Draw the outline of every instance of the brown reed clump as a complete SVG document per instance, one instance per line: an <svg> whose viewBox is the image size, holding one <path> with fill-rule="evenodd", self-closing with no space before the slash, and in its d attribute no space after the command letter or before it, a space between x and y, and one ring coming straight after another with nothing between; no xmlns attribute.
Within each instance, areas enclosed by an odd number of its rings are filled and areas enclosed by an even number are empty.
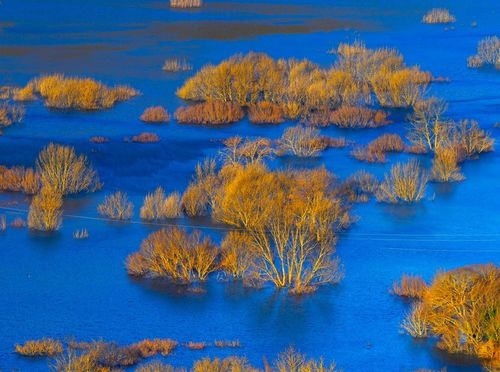
<svg viewBox="0 0 500 372"><path fill-rule="evenodd" d="M388 152L401 152L405 150L405 145L402 138L396 134L385 134L372 141L365 147L359 147L353 150L351 153L357 160L369 162L385 162L386 158L385 154Z"/></svg>
<svg viewBox="0 0 500 372"><path fill-rule="evenodd" d="M141 144L148 143L156 143L160 141L160 137L156 134L154 133L144 132L140 134L132 137L131 141L135 143L143 143Z"/></svg>
<svg viewBox="0 0 500 372"><path fill-rule="evenodd" d="M387 119L387 115L385 112L378 110L374 110L362 107L342 106L330 114L329 121L330 122L335 125L344 128L374 128L386 125L390 123Z"/></svg>
<svg viewBox="0 0 500 372"><path fill-rule="evenodd" d="M15 347L15 352L21 355L31 357L49 356L51 357L56 355L62 353L63 349L63 345L60 341L50 338L45 338L38 340L27 340L23 345L17 344Z"/></svg>
<svg viewBox="0 0 500 372"><path fill-rule="evenodd" d="M430 10L423 16L422 21L423 23L432 24L442 24L455 23L456 19L450 12L448 9L442 8L434 8Z"/></svg>
<svg viewBox="0 0 500 372"><path fill-rule="evenodd" d="M125 192L118 191L114 193L106 196L103 202L98 206L97 210L100 215L111 219L118 220L128 220L132 217L133 211L133 204L129 201L128 196Z"/></svg>
<svg viewBox="0 0 500 372"><path fill-rule="evenodd" d="M237 348L241 347L241 344L239 340L217 340L213 342L215 346L221 348Z"/></svg>
<svg viewBox="0 0 500 372"><path fill-rule="evenodd" d="M140 120L146 123L165 123L169 122L170 118L170 117L166 109L161 106L153 106L147 108L140 117Z"/></svg>
<svg viewBox="0 0 500 372"><path fill-rule="evenodd" d="M127 100L139 94L139 92L130 87L121 85L113 87L109 87L102 83L90 78L67 77L61 74L55 74L38 77L27 83L33 86L34 93L38 94L45 99L45 105L51 108L64 109L89 110L96 110L109 108L113 106L118 102Z"/></svg>
<svg viewBox="0 0 500 372"><path fill-rule="evenodd" d="M73 234L73 238L76 240L84 240L89 238L89 233L87 229L85 228L81 229L79 229L74 231Z"/></svg>
<svg viewBox="0 0 500 372"><path fill-rule="evenodd" d="M418 299L422 298L427 288L427 284L422 277L418 276L406 275L406 274L401 277L400 282L394 282L390 293L403 297L414 298Z"/></svg>
<svg viewBox="0 0 500 372"><path fill-rule="evenodd" d="M102 136L94 136L89 139L90 142L98 144L102 144L110 142L110 139L106 137Z"/></svg>
<svg viewBox="0 0 500 372"><path fill-rule="evenodd" d="M162 70L166 72L172 72L170 73L179 72L191 71L193 67L185 60L177 58L168 58L170 59L166 59L162 67Z"/></svg>
<svg viewBox="0 0 500 372"><path fill-rule="evenodd" d="M202 350L204 349L209 345L205 342L197 342L191 341L186 343L185 342L184 346L192 350Z"/></svg>
<svg viewBox="0 0 500 372"><path fill-rule="evenodd" d="M202 0L170 0L170 7L175 8L197 8L202 6Z"/></svg>
<svg viewBox="0 0 500 372"><path fill-rule="evenodd" d="M26 227L26 221L23 219L19 217L17 218L16 218L10 223L10 227L17 228L22 228Z"/></svg>
<svg viewBox="0 0 500 372"><path fill-rule="evenodd" d="M240 106L231 102L213 101L202 102L191 106L183 107L178 108L175 113L175 117L178 122L182 124L204 124L217 125L233 123L239 121L244 117L244 113Z"/></svg>
<svg viewBox="0 0 500 372"><path fill-rule="evenodd" d="M250 105L248 113L250 122L257 124L279 124L284 122L284 114L282 108L277 104L270 102L262 101L264 102L258 102Z"/></svg>

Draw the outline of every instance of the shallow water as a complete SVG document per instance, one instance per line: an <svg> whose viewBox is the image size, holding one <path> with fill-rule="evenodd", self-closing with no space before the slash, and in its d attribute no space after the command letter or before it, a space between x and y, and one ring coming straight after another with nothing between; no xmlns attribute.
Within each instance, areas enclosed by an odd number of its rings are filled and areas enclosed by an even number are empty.
<svg viewBox="0 0 500 372"><path fill-rule="evenodd" d="M100 220L66 217L60 233L48 237L10 228L0 239L0 369L47 370L45 360L29 360L12 353L14 343L33 338L71 336L86 340L103 338L127 344L145 338L168 337L182 341L211 341L215 339L239 339L244 346L237 350L209 348L202 352L179 349L166 360L175 365L188 365L200 356L242 354L260 367L263 354L270 359L291 344L312 357L324 356L346 371L406 371L447 366L448 371L479 371L475 362L454 359L435 351L432 342L420 343L399 332L399 324L409 305L387 293L390 285L404 273L420 274L429 280L436 271L475 263L500 262L500 176L500 157L496 151L464 165L465 182L430 186L425 201L417 206L388 206L371 202L354 207L360 221L339 237L337 251L344 265L346 277L339 285L322 288L314 295L297 298L269 289L249 290L211 278L203 295L187 294L158 283L135 282L127 276L123 261L155 227L138 224L110 224ZM401 50L407 62L451 79L452 83L433 85L431 93L447 99L451 118L475 118L499 140L500 129L492 127L500 120L500 74L492 70L467 70L466 60L482 37L499 33L498 16L500 9L496 1L442 1L438 5L448 7L458 20L453 29L420 24L421 15L436 4L430 1L336 1L333 7L329 1L254 1L210 2L199 11L171 11L163 1L126 0L73 2L28 0L23 2L3 1L0 5L0 84L22 84L40 73L59 72L91 76L109 83L127 83L142 91L143 95L107 111L92 113L66 113L47 110L39 101L28 105L24 124L9 128L0 139L0 165L32 165L40 149L51 141L73 145L93 161L106 187L100 192L68 200L65 205L66 215L96 217L96 206L107 192L125 189L139 209L143 196L160 184L167 192L186 188L197 162L217 152L221 140L232 135L279 137L287 124L275 127L250 125L247 121L218 129L180 125L146 126L137 119L146 106L161 104L171 112L182 103L174 92L191 73L167 74L160 70L165 58L183 56L197 68L208 62L215 63L237 52L264 51L275 57L308 58L326 66L334 58L324 52L342 41L363 40L370 47L391 46ZM404 155L390 155L388 164L365 165L348 157L349 149L330 149L317 159L302 161L288 157L272 161L273 167L324 165L341 178L363 167L379 175ZM405 133L405 124L398 119L393 125L376 130L344 131L331 127L322 132L365 143L382 133ZM122 139L144 131L155 131L163 140L149 145L126 143ZM198 225L218 241L224 231L205 220L179 220L180 224ZM0 193L0 202L15 199L17 209L26 209L25 197ZM71 232L85 226L91 235L87 241L74 241ZM110 137L112 142L98 146L87 141L94 134ZM9 220L21 214L9 211Z"/></svg>

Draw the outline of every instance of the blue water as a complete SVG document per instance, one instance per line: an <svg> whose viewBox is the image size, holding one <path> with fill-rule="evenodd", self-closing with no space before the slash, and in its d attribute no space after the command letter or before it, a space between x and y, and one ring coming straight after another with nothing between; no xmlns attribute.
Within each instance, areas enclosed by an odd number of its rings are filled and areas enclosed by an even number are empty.
<svg viewBox="0 0 500 372"><path fill-rule="evenodd" d="M478 263L500 262L500 157L496 151L464 164L465 182L429 186L426 200L416 206L388 206L371 201L353 208L360 221L339 238L337 250L345 269L345 278L339 285L321 288L315 295L296 298L271 289L249 290L211 278L203 295L186 294L158 283L135 282L126 275L124 260L154 228L138 224L111 224L97 220L67 217L59 234L48 237L10 228L0 238L0 369L47 370L46 361L21 358L12 352L14 343L46 336L112 340L125 344L145 338L168 337L181 341L212 341L216 339L239 339L244 347L236 350L209 348L203 351L178 350L166 359L170 364L187 366L201 356L244 355L260 367L263 355L270 359L291 344L312 357L324 356L346 371L406 371L447 366L448 371L479 371L474 361L457 360L438 352L431 342L416 342L400 332L399 325L409 305L387 293L391 283L405 273L421 274L429 281L437 270ZM429 92L448 100L450 118L476 118L498 141L500 130L492 126L500 120L500 73L491 69L467 70L466 60L482 37L499 33L500 7L496 1L346 1L259 1L209 2L199 11L172 11L164 1L122 0L118 1L4 0L0 5L0 84L23 84L36 75L53 72L91 76L112 84L125 82L144 94L107 111L92 113L62 113L47 110L40 102L28 103L25 123L9 128L0 139L0 165L32 165L40 149L51 141L68 144L87 154L99 172L105 186L99 193L69 199L65 203L65 214L96 217L96 206L106 193L119 189L128 193L138 209L144 195L160 184L168 191L182 191L190 181L196 162L219 151L220 140L233 135L279 137L286 126L253 126L246 121L219 129L179 125L147 126L137 119L146 106L161 104L171 112L182 103L174 92L191 73L165 74L160 70L164 59L174 56L186 57L196 68L240 52L261 51L276 57L306 57L327 67L333 57L324 52L344 41L362 40L370 47L390 46L401 50L407 62L451 79L449 84L434 85ZM317 159L302 161L286 158L272 160L273 167L323 165L342 178L363 167L379 176L404 155L389 155L389 163L368 165L349 158L349 149L330 149ZM405 133L405 124L399 118L390 126L376 130L344 131L332 127L322 132L364 143L383 133ZM458 20L453 28L420 24L422 13L436 5L448 7ZM146 145L125 143L122 138L151 130L161 136L161 143ZM25 209L27 201L22 195L0 194L0 201L17 200L16 208ZM72 231L85 227L91 235L87 241L73 241ZM109 144L95 145L87 140L96 134L112 138ZM184 219L178 223L211 227L209 221ZM219 241L223 230L204 227L203 231ZM341 27L322 27L326 20L339 20ZM6 212L10 221L19 214ZM197 23L206 27L196 33ZM236 29L231 22L246 25Z"/></svg>

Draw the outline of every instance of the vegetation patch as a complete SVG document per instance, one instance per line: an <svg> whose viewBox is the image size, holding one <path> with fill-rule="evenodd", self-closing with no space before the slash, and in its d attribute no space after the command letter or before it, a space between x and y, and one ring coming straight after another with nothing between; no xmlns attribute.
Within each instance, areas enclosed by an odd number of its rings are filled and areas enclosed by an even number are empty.
<svg viewBox="0 0 500 372"><path fill-rule="evenodd" d="M239 105L230 102L216 101L211 100L206 102L200 103L185 107L179 107L175 113L175 117L178 122L182 124L204 124L217 125L234 123L240 120L244 117L244 112Z"/></svg>
<svg viewBox="0 0 500 372"><path fill-rule="evenodd" d="M442 8L434 8L430 10L423 16L422 21L423 23L432 24L445 24L452 23L456 22L456 18L452 15L448 9Z"/></svg>
<svg viewBox="0 0 500 372"><path fill-rule="evenodd" d="M146 123L165 123L169 122L170 118L170 117L166 109L161 106L154 106L146 109L140 117L140 120Z"/></svg>
<svg viewBox="0 0 500 372"><path fill-rule="evenodd" d="M484 39L479 42L477 48L477 53L469 57L467 61L467 66L470 68L479 68L488 65L495 66L496 70L500 70L500 39L496 36L492 36Z"/></svg>
<svg viewBox="0 0 500 372"><path fill-rule="evenodd" d="M105 109L110 108L118 102L124 101L138 95L140 93L129 86L119 85L114 87L110 87L100 82L90 78L67 77L62 74L49 75L41 76L30 81L24 89L32 95L36 94L42 97L47 107L59 109L94 110Z"/></svg>

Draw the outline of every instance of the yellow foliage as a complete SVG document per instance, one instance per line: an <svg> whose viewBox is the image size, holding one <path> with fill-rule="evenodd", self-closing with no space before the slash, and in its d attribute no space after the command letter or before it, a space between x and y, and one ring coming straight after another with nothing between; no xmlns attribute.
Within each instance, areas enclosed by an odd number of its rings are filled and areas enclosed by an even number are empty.
<svg viewBox="0 0 500 372"><path fill-rule="evenodd" d="M30 229L42 231L55 231L60 228L62 221L62 208L63 202L62 195L56 190L49 187L43 187L40 192L40 193L34 196L31 203L28 216L28 225Z"/></svg>

